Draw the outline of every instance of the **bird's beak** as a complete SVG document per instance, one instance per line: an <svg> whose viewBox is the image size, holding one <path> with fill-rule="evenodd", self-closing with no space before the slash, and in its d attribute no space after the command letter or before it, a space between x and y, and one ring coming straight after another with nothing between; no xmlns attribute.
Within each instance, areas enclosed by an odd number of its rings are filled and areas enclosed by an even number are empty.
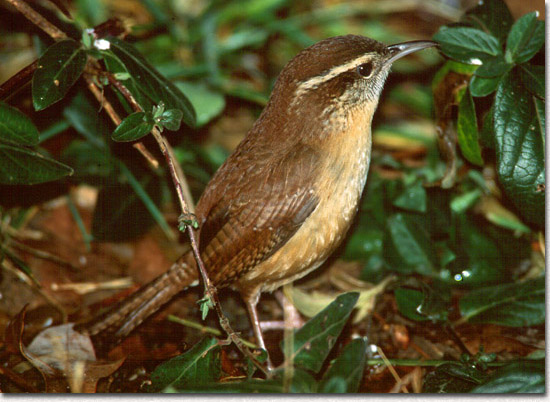
<svg viewBox="0 0 550 402"><path fill-rule="evenodd" d="M419 40L417 41L413 41L396 44L388 46L387 49L389 52L388 59L384 62L387 66L391 65L394 61L407 55L414 52L431 47L440 46L436 42L424 40Z"/></svg>

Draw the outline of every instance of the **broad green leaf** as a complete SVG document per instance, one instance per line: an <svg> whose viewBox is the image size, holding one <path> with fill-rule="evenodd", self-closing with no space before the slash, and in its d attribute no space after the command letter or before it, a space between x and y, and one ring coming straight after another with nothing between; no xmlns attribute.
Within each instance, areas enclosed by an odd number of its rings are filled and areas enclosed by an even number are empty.
<svg viewBox="0 0 550 402"><path fill-rule="evenodd" d="M88 141L74 140L63 151L62 156L62 160L74 168L75 173L73 177L77 182L84 182L99 186L112 178L117 176L114 167L114 162L112 156L103 148L95 146Z"/></svg>
<svg viewBox="0 0 550 402"><path fill-rule="evenodd" d="M459 27L453 28L443 27L433 36L433 40L440 44L440 50L447 56L462 63L480 65L484 60L489 59L501 53L500 45L497 39L493 36L477 29L466 27Z"/></svg>
<svg viewBox="0 0 550 402"><path fill-rule="evenodd" d="M49 47L38 61L38 65L32 79L32 93L33 103L35 110L41 110L62 99L80 76L85 68L87 59L87 55L80 43L72 39L67 39L56 43Z"/></svg>
<svg viewBox="0 0 550 402"><path fill-rule="evenodd" d="M264 380L256 379L249 379L245 381L207 382L186 383L184 388L170 385L162 391L166 393L185 392L198 393L274 393L281 393L285 392L283 384L284 369L279 369L273 373L273 378ZM314 393L318 391L317 383L314 378L307 372L300 369L294 368L290 381L288 393Z"/></svg>
<svg viewBox="0 0 550 402"><path fill-rule="evenodd" d="M366 260L372 255L378 255L382 253L383 239L383 231L376 229L372 229L361 226L360 225L352 234L348 241L347 241L344 253L344 258L351 260Z"/></svg>
<svg viewBox="0 0 550 402"><path fill-rule="evenodd" d="M544 146L545 122L543 113L538 113L538 99L531 95L522 85L516 74L512 71L504 77L496 93L494 107L494 118L495 146L497 158L497 169L498 177L506 195L516 207L523 219L533 225L541 227L544 223L545 181L545 163Z"/></svg>
<svg viewBox="0 0 550 402"><path fill-rule="evenodd" d="M422 389L424 393L462 393L469 392L477 385L482 383L488 376L484 372L470 365L456 362L442 364L424 378L424 383Z"/></svg>
<svg viewBox="0 0 550 402"><path fill-rule="evenodd" d="M479 68L475 70L474 75L479 77L488 78L500 77L501 76L510 70L514 65L507 63L501 53L499 55L491 59L485 60Z"/></svg>
<svg viewBox="0 0 550 402"><path fill-rule="evenodd" d="M57 161L25 148L13 146L5 144L0 144L0 184L20 184L29 185L47 182L56 180L73 173L73 169Z"/></svg>
<svg viewBox="0 0 550 402"><path fill-rule="evenodd" d="M354 340L347 345L335 360L323 377L320 383L320 391L334 393L357 393L362 380L366 357L366 343L364 339L359 338ZM333 380L337 378L343 380L343 387L341 386L342 382L340 381L336 383Z"/></svg>
<svg viewBox="0 0 550 402"><path fill-rule="evenodd" d="M334 345L360 295L354 292L350 292L341 295L327 307L314 317L307 322L302 328L295 332L294 337L294 347L292 355L286 357L292 359L296 367L307 369L317 373L323 365L323 363ZM284 344L280 349L285 350Z"/></svg>
<svg viewBox="0 0 550 402"><path fill-rule="evenodd" d="M165 128L171 131L176 131L180 129L183 112L177 109L171 109L165 111L162 115L160 119L160 124Z"/></svg>
<svg viewBox="0 0 550 402"><path fill-rule="evenodd" d="M400 195L394 200L393 205L408 210L412 211L426 213L426 191L421 182L417 182L414 184L406 187Z"/></svg>
<svg viewBox="0 0 550 402"><path fill-rule="evenodd" d="M537 362L529 361L513 362L495 371L486 382L472 389L470 392L475 393L496 393L501 394L520 393L524 394L529 393L545 393L545 372L544 361Z"/></svg>
<svg viewBox="0 0 550 402"><path fill-rule="evenodd" d="M477 289L469 293L460 300L459 304L462 317L470 322L491 323L515 327L521 327L540 324L545 322L545 286L544 277L523 282L499 285Z"/></svg>
<svg viewBox="0 0 550 402"><path fill-rule="evenodd" d="M475 97L484 97L492 93L496 90L498 86L501 81L502 77L495 77L487 78L475 75L471 79L469 83L469 87L471 95Z"/></svg>
<svg viewBox="0 0 550 402"><path fill-rule="evenodd" d="M121 80L121 82L132 95L136 101L142 108L144 110L151 110L153 106L153 102L144 94L140 91L136 80L129 72L127 68L121 60L120 60L111 49L102 51L103 60L108 71L115 75L123 74L128 76L126 80ZM128 105L126 100L124 100L128 112L133 111L130 105ZM123 96L117 91L119 98L123 98Z"/></svg>
<svg viewBox="0 0 550 402"><path fill-rule="evenodd" d="M209 88L205 84L178 81L174 84L187 96L194 108L196 113L196 126L199 127L207 123L221 113L225 107L225 99L222 94Z"/></svg>
<svg viewBox="0 0 550 402"><path fill-rule="evenodd" d="M152 212L160 201L162 194L159 180L146 176L132 185L124 183L108 184L99 191L92 222L92 233L96 241L125 241L133 239L147 231L156 220L160 224L158 216L153 217ZM136 193L136 186L140 187L140 193Z"/></svg>
<svg viewBox="0 0 550 402"><path fill-rule="evenodd" d="M532 58L540 49L545 43L545 22L537 20L538 12L531 12L518 19L513 25L508 36L506 46L505 58L507 62L520 64L525 62Z"/></svg>
<svg viewBox="0 0 550 402"><path fill-rule="evenodd" d="M154 128L154 122L152 117L149 113L143 112L135 112L125 118L114 131L111 136L113 140L121 142L133 141L141 138L149 133Z"/></svg>
<svg viewBox="0 0 550 402"><path fill-rule="evenodd" d="M545 100L545 66L541 65L532 65L527 63L520 65L520 75L523 83L527 90L539 98Z"/></svg>
<svg viewBox="0 0 550 402"><path fill-rule="evenodd" d="M220 347L217 339L208 337L202 340L186 352L167 361L157 366L151 375L151 385L148 391L153 392L157 392L164 389L169 386L179 389L185 389L188 384L192 386L203 383L216 382L219 378L221 373L220 362Z"/></svg>
<svg viewBox="0 0 550 402"><path fill-rule="evenodd" d="M68 106L63 109L63 114L70 123L72 127L90 143L99 148L107 149L106 140L110 134L112 130L110 123L101 111L101 106L89 97L87 93L79 91L71 100Z"/></svg>
<svg viewBox="0 0 550 402"><path fill-rule="evenodd" d="M394 293L399 312L408 318L417 321L428 321L431 319L426 316L419 313L418 308L424 299L424 296L422 292L417 290L404 288L399 288L394 291Z"/></svg>
<svg viewBox="0 0 550 402"><path fill-rule="evenodd" d="M503 44L514 21L513 17L504 0L486 0L478 2L477 6L469 10L464 17L463 21L483 31L491 33L494 36Z"/></svg>
<svg viewBox="0 0 550 402"><path fill-rule="evenodd" d="M18 145L30 146L37 145L39 141L39 133L37 128L28 117L17 109L12 107L5 103L0 101L0 141L3 141Z"/></svg>
<svg viewBox="0 0 550 402"><path fill-rule="evenodd" d="M117 38L110 37L106 39L111 43L110 50L116 55L132 78L142 94L150 98L154 104L164 103L167 109L180 109L183 113L183 121L189 126L195 125L195 112L192 105L182 92L171 82L165 78L130 44Z"/></svg>
<svg viewBox="0 0 550 402"><path fill-rule="evenodd" d="M384 258L393 270L403 273L417 273L425 275L435 275L435 268L434 264L435 258L429 237L424 228L414 222L403 214L395 214L388 218L387 225L386 236L384 240Z"/></svg>
<svg viewBox="0 0 550 402"><path fill-rule="evenodd" d="M481 154L481 150L478 138L478 128L475 105L469 90L467 90L460 101L458 109L457 128L458 143L459 143L462 153L467 160L473 164L481 166L484 164Z"/></svg>

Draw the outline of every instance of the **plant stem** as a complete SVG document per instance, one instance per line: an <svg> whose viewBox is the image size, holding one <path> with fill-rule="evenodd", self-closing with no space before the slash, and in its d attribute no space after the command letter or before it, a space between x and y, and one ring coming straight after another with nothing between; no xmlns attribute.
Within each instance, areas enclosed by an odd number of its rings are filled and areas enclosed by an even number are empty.
<svg viewBox="0 0 550 402"><path fill-rule="evenodd" d="M52 24L41 15L33 9L25 2L21 0L6 0L11 4L19 11L28 19L55 40L67 39L66 33L62 31L54 25Z"/></svg>

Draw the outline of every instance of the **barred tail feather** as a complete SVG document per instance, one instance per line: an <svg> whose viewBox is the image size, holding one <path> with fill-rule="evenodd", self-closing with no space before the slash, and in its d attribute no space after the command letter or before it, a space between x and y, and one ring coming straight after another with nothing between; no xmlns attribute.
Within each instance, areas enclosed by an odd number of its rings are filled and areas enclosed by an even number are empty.
<svg viewBox="0 0 550 402"><path fill-rule="evenodd" d="M194 265L190 266L190 260L187 254L173 264L169 270L141 288L106 312L88 322L75 326L76 330L93 337L98 336L102 337L106 335L113 336L118 339L122 339L128 335L146 319L168 302L178 293L193 285L197 278L197 274Z"/></svg>

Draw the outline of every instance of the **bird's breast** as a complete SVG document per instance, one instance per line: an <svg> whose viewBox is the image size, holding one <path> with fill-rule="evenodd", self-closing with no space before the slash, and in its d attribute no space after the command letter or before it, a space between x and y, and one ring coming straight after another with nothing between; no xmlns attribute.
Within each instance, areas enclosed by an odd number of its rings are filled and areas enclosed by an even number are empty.
<svg viewBox="0 0 550 402"><path fill-rule="evenodd" d="M321 172L312 184L312 188L319 200L317 207L288 242L269 258L240 279L237 287L244 293L258 294L264 291L271 291L285 284L300 278L319 266L325 261L341 242L350 226L357 210L368 172L371 150L370 116L363 121L352 121L351 129L334 133L319 146L319 150L323 155Z"/></svg>

